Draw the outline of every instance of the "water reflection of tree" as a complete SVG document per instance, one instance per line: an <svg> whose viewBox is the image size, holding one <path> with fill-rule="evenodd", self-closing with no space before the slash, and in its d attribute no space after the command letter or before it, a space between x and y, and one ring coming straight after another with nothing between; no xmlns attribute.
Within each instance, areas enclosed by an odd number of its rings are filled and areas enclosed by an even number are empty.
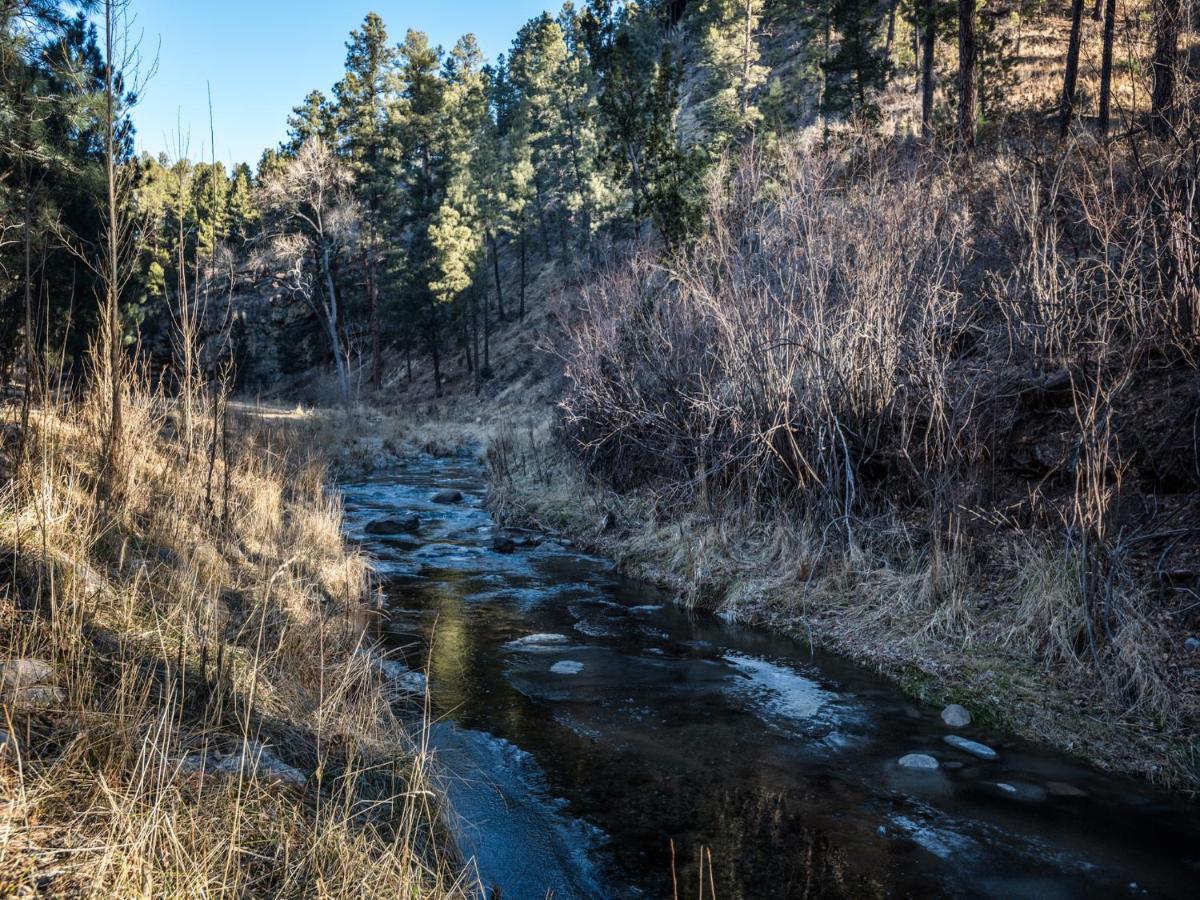
<svg viewBox="0 0 1200 900"><path fill-rule="evenodd" d="M813 806L793 791L758 790L752 791L721 792L713 797L712 816L705 830L710 836L704 848L693 846L679 851L680 898L711 897L713 883L720 900L759 900L770 897L816 900L823 898L867 898L884 896L883 885L863 874L821 828L809 825L804 810ZM704 853L704 891L700 892L701 853ZM711 876L707 860L710 852L712 863Z"/></svg>

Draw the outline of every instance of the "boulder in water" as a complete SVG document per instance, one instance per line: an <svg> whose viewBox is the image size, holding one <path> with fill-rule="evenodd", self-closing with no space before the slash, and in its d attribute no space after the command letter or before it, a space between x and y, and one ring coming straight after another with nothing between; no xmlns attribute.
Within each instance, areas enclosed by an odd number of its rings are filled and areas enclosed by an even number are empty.
<svg viewBox="0 0 1200 900"><path fill-rule="evenodd" d="M958 735L946 735L943 739L946 743L964 752L981 759L992 760L997 758L996 751L985 745L962 737Z"/></svg>
<svg viewBox="0 0 1200 900"><path fill-rule="evenodd" d="M918 753L911 753L900 758L898 764L901 768L930 771L938 769L939 765L938 761L930 755Z"/></svg>
<svg viewBox="0 0 1200 900"><path fill-rule="evenodd" d="M1046 783L1045 788L1047 793L1051 796L1062 798L1066 798L1079 799L1087 797L1087 793L1083 790L1073 785L1063 782L1051 781Z"/></svg>
<svg viewBox="0 0 1200 900"><path fill-rule="evenodd" d="M550 671L555 674L564 675L574 675L579 673L584 667L583 663L572 660L562 660L554 664L550 667Z"/></svg>
<svg viewBox="0 0 1200 900"><path fill-rule="evenodd" d="M431 501L438 504L454 504L462 501L463 495L461 491L455 490L443 490L434 494Z"/></svg>
<svg viewBox="0 0 1200 900"><path fill-rule="evenodd" d="M505 554L514 552L516 548L516 543L512 538L506 535L495 535L491 541L491 548L493 552Z"/></svg>
<svg viewBox="0 0 1200 900"><path fill-rule="evenodd" d="M418 532L421 524L418 516L412 515L404 518L393 518L387 517L378 519L371 522L365 528L366 533L375 535L386 534L414 534Z"/></svg>
<svg viewBox="0 0 1200 900"><path fill-rule="evenodd" d="M1020 782L1003 782L990 785L999 795L1025 803L1040 803L1046 799L1047 792L1041 787Z"/></svg>
<svg viewBox="0 0 1200 900"><path fill-rule="evenodd" d="M950 727L957 728L965 727L971 724L972 718L968 710L962 706L957 704L950 704L944 708L941 714L941 718L946 725Z"/></svg>

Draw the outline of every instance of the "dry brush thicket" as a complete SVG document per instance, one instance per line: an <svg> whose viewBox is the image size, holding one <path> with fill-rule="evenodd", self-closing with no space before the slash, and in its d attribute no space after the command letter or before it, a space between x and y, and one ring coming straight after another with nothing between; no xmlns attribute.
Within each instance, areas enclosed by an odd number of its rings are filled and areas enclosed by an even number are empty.
<svg viewBox="0 0 1200 900"><path fill-rule="evenodd" d="M990 156L946 161L906 145L853 136L828 144L806 137L741 160L728 177L714 178L707 230L693 250L665 258L647 252L611 264L561 310L567 380L559 428L593 474L618 490L652 497L648 514L660 520L743 521L733 530L756 536L761 548L746 551L773 570L794 604L854 602L869 623L905 617L901 631L1002 648L1046 670L1067 670L1102 685L1105 698L1174 729L1196 713L1195 699L1175 672L1196 598L1177 586L1197 569L1200 309L1200 141L1183 129L1173 145L1136 138L1105 145L1085 136L1063 146L1016 140ZM779 550L779 528L790 534L788 551Z"/></svg>
<svg viewBox="0 0 1200 900"><path fill-rule="evenodd" d="M342 542L340 505L325 489L320 467L288 463L268 430L235 428L218 391L169 401L130 378L124 383L123 468L105 474L110 392L103 384L83 399L33 407L24 430L6 415L4 465L11 475L0 503L6 598L0 606L0 660L43 660L57 689L33 697L5 694L1 727L11 736L0 760L0 892L28 889L99 896L423 897L465 895L443 841L428 758L394 713L385 674L369 655L362 611L370 595L369 567Z"/></svg>

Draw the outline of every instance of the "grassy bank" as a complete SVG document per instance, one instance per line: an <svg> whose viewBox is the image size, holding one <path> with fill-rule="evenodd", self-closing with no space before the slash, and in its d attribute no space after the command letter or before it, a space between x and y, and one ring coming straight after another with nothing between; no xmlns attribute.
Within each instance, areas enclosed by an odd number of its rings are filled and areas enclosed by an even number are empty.
<svg viewBox="0 0 1200 900"><path fill-rule="evenodd" d="M695 506L682 511L651 491L614 492L587 476L576 457L554 441L547 419L533 415L522 425L500 429L489 446L493 510L504 522L555 530L616 561L621 570L676 590L680 602L740 621L777 630L872 667L925 703L962 702L984 723L1068 752L1102 768L1135 775L1191 793L1200 787L1200 752L1193 701L1183 680L1157 685L1169 695L1138 703L1080 658L1045 657L1030 630L1060 625L1039 620L1040 611L1072 586L1053 547L1017 533L1007 538L989 571L954 571L962 561L937 557L900 524L865 526L848 548L822 539L820 532L785 516L764 517L759 509Z"/></svg>
<svg viewBox="0 0 1200 900"><path fill-rule="evenodd" d="M0 896L32 891L89 896L442 897L466 894L439 823L436 789L421 742L395 716L387 676L367 652L363 611L372 599L367 561L343 542L339 502L326 491L319 456L288 451L297 445L288 416L241 418L198 402L188 409L131 385L126 391L119 466L107 467L107 406L94 398L58 405L35 405L25 417L18 405L3 409L5 489L0 504L5 596L0 603L0 664L4 665L3 756L0 762Z"/></svg>

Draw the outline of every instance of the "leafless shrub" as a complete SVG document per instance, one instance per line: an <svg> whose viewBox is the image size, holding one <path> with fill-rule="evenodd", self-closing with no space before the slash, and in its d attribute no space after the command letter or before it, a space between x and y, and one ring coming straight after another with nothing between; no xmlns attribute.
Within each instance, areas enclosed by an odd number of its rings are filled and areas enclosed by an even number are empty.
<svg viewBox="0 0 1200 900"><path fill-rule="evenodd" d="M917 172L896 181L886 159L864 178L850 180L837 154L791 148L771 170L759 159L750 160L711 198L710 229L693 252L659 263L645 256L609 274L585 294L567 348L569 391L562 405L566 426L595 468L620 480L645 471L709 497L726 492L762 499L783 496L846 524L865 509L870 466L898 464L912 470L927 468L926 457L945 452L949 404L945 396L946 363L957 323L957 276L965 253L965 224L944 184ZM920 398L918 414L909 401Z"/></svg>

